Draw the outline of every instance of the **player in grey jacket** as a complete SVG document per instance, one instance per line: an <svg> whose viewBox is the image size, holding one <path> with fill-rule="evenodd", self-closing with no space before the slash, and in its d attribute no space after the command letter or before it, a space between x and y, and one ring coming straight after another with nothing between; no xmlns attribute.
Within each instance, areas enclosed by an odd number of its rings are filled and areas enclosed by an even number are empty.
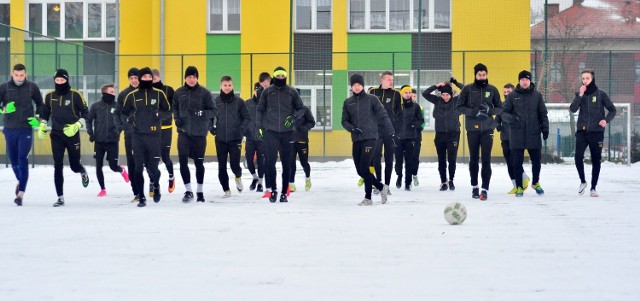
<svg viewBox="0 0 640 301"><path fill-rule="evenodd" d="M606 92L599 89L595 82L595 72L592 70L583 70L581 76L583 85L580 88L570 106L570 110L574 113L579 111L577 123L575 158L575 163L581 182L579 189L579 195L583 194L587 185L584 170L584 152L588 146L590 150L592 165L592 175L590 193L591 197L598 197L599 195L596 190L601 166L601 158L604 136L604 131L606 127L616 115L616 109ZM605 108L608 112L605 116Z"/></svg>
<svg viewBox="0 0 640 301"><path fill-rule="evenodd" d="M370 166L376 142L379 136L378 129L378 124L381 124L386 134L395 139L395 130L387 113L378 98L364 91L364 80L362 76L358 74L354 74L350 79L353 95L345 100L342 111L342 127L351 133L351 138L353 143L352 154L355 166L358 173L364 180L365 198L358 204L361 206L370 206L373 204L371 199L372 185L381 191L382 204L386 203L389 192L389 186L384 184L370 172Z"/></svg>

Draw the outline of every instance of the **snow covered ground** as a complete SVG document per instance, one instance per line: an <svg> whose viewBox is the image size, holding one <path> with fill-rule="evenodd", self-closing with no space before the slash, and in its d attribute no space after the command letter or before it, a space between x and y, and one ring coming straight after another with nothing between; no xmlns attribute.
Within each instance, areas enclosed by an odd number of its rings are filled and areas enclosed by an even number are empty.
<svg viewBox="0 0 640 301"><path fill-rule="evenodd" d="M93 167L87 167L93 180L87 189L82 187L80 177L65 167L66 207L52 208L55 197L52 165L33 168L23 208L13 205L15 180L10 168L0 169L1 194L5 201L0 203L0 300L383 300L640 300L640 209L638 205L640 165L627 166L604 163L598 190L602 197L577 196L578 181L574 165L543 165L541 183L547 194L541 197L528 189L521 200L505 193L510 187L505 165L494 164L489 200L485 202L470 199L468 165L458 164L456 192L437 192L438 178L435 163L421 164L420 185L410 192L393 189L389 204L381 205L379 197L374 195L374 207L356 206L363 196L352 161L312 163L313 189L294 193L287 204L271 204L255 192L234 193L231 199L221 199L222 191L218 183L216 162L207 164L205 188L206 203L181 204L180 199L184 191L180 178L173 194L166 193L166 173L163 173L163 201L140 209L131 203L130 187L118 175L105 170L108 194L104 199L95 197L99 190ZM454 200L463 201L470 215L462 226L450 226L442 218L445 205ZM299 169L298 188L305 186ZM245 187L250 183L245 171Z"/></svg>

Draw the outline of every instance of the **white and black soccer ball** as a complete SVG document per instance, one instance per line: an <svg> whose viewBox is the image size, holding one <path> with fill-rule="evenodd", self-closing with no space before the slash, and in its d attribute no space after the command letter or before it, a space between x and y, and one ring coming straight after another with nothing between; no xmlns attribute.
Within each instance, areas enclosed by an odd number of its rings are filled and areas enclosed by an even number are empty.
<svg viewBox="0 0 640 301"><path fill-rule="evenodd" d="M449 224L454 225L462 224L465 220L467 216L467 212L466 208L462 203L458 202L452 202L445 207L444 211L444 215L445 219Z"/></svg>

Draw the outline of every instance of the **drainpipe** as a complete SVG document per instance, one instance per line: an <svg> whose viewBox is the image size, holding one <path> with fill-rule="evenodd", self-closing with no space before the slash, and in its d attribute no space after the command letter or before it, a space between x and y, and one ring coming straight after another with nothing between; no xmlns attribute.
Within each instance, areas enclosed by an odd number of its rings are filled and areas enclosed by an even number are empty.
<svg viewBox="0 0 640 301"><path fill-rule="evenodd" d="M160 3L160 36L159 40L160 46L160 63L159 70L161 70L161 74L165 74L164 65L165 60L164 55L164 39L165 17L165 0L161 0Z"/></svg>

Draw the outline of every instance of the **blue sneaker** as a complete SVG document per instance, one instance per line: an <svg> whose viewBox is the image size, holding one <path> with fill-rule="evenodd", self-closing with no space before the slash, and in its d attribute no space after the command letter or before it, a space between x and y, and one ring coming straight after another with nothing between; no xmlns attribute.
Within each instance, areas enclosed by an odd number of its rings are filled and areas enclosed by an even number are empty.
<svg viewBox="0 0 640 301"><path fill-rule="evenodd" d="M541 187L540 183L537 183L533 185L533 187L538 195L544 195L544 191Z"/></svg>

